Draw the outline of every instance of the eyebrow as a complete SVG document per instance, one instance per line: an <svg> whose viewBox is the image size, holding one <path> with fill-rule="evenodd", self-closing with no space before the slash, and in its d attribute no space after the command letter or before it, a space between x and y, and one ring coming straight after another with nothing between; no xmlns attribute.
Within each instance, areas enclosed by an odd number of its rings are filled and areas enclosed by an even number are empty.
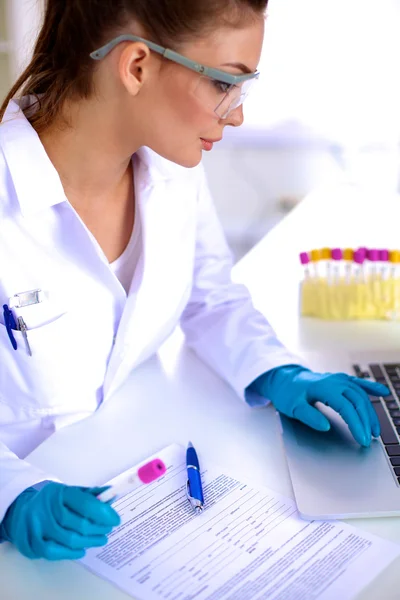
<svg viewBox="0 0 400 600"><path fill-rule="evenodd" d="M253 71L248 67L242 63L234 62L236 63L225 63L221 66L229 66L240 69L243 73L253 73Z"/></svg>

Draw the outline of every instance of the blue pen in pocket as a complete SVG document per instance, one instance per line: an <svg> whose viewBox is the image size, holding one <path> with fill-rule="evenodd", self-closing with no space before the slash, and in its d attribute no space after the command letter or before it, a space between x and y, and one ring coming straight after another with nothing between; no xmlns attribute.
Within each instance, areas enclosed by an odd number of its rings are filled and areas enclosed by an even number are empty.
<svg viewBox="0 0 400 600"><path fill-rule="evenodd" d="M14 316L12 312L9 308L7 304L3 304L3 311L4 321L9 338L13 348L17 351L17 343L13 334L13 330L17 330L17 325Z"/></svg>

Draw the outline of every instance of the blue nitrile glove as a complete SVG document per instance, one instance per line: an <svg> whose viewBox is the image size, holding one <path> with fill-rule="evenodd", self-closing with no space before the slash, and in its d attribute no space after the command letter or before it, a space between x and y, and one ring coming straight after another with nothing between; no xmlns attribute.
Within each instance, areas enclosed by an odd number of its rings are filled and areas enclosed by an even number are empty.
<svg viewBox="0 0 400 600"><path fill-rule="evenodd" d="M50 560L79 559L85 555L85 548L104 546L107 542L106 535L121 521L117 513L110 505L99 500L94 496L107 488L86 488L69 486L51 481L39 491L29 487L17 497L8 509L0 526L0 537L14 544L20 552L29 558L45 558Z"/></svg>
<svg viewBox="0 0 400 600"><path fill-rule="evenodd" d="M371 441L371 434L377 438L380 434L380 426L378 418L368 395L377 396L384 396L390 393L389 389L384 385L345 374L316 373L297 365L290 365L276 368L263 374L251 384L250 389L270 400L277 410L285 415L299 420L314 429L327 432L330 428L329 420L312 404L318 401L330 407L339 413L349 427L352 434L358 443L363 446L369 446Z"/></svg>

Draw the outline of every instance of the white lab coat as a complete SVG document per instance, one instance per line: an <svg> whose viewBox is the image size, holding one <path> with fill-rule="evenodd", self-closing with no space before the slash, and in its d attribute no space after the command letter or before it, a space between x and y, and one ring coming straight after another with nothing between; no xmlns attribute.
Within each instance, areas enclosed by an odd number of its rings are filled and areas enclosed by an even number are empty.
<svg viewBox="0 0 400 600"><path fill-rule="evenodd" d="M202 166L187 170L164 159L145 147L133 157L136 200L142 228L143 251L135 272L128 296L112 271L99 245L66 198L61 182L38 137L16 102L12 100L0 126L0 295L1 305L18 292L40 288L46 296L43 303L19 309L26 322L33 356L28 355L21 332L14 332L18 345L17 351L13 350L0 313L0 522L9 504L27 487L51 477L23 460L33 449L59 428L92 414L101 403L109 401L131 371L155 352L180 321L190 347L243 397L245 388L259 375L271 368L299 361L279 343L267 322L253 307L247 290L230 280L231 258L207 187Z"/></svg>

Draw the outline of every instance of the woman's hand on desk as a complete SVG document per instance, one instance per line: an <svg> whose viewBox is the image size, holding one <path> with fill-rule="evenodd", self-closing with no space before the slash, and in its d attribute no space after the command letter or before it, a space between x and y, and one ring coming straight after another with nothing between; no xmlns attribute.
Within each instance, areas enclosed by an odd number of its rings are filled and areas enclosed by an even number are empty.
<svg viewBox="0 0 400 600"><path fill-rule="evenodd" d="M329 373L322 374L316 373L297 365L290 365L276 368L259 377L251 386L254 391L270 400L279 412L296 419L317 430L326 431L330 429L330 424L328 420L314 405L318 401L330 407L339 413L349 427L352 434L358 443L363 446L369 446L371 441L371 435L377 438L380 434L380 426L378 418L368 395L384 396L390 393L388 388L381 384L361 379L342 373L333 374Z"/></svg>
<svg viewBox="0 0 400 600"><path fill-rule="evenodd" d="M0 526L0 537L14 544L20 552L29 558L45 558L50 560L77 559L84 557L86 548L102 546L107 543L107 535L120 521L118 514L110 505L103 503L95 497L93 489L69 486L54 482L50 482L39 491L29 488L19 495L9 508ZM102 492L100 487L96 493Z"/></svg>

